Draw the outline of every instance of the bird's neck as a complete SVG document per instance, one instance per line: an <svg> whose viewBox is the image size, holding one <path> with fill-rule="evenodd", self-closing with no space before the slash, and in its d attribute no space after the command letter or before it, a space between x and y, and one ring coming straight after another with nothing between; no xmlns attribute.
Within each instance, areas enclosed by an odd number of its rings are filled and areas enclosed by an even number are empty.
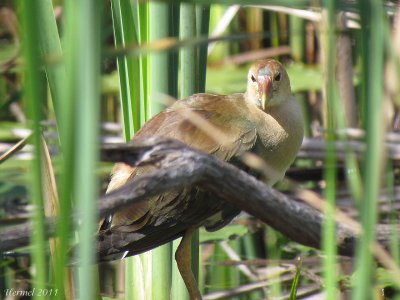
<svg viewBox="0 0 400 300"><path fill-rule="evenodd" d="M287 168L291 165L302 142L304 129L303 120L300 107L293 96L290 99L279 105L268 108L270 109L264 115L264 120L257 129L258 135L258 141L266 150L263 154L263 158L267 164L283 176ZM276 178L268 180L273 183L281 178Z"/></svg>
<svg viewBox="0 0 400 300"><path fill-rule="evenodd" d="M245 99L253 105L259 107L260 105L259 95L254 93L252 89L247 89L247 91L243 94Z"/></svg>

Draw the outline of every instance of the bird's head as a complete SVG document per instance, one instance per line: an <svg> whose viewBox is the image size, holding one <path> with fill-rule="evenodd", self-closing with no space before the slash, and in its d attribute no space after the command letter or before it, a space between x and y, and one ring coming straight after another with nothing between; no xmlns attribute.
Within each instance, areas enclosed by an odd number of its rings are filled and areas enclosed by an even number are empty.
<svg viewBox="0 0 400 300"><path fill-rule="evenodd" d="M255 104L264 111L267 111L269 107L280 104L290 98L291 94L290 81L287 73L282 64L275 60L271 59L261 60L254 63L251 67L248 74L248 81L246 94L248 100Z"/></svg>

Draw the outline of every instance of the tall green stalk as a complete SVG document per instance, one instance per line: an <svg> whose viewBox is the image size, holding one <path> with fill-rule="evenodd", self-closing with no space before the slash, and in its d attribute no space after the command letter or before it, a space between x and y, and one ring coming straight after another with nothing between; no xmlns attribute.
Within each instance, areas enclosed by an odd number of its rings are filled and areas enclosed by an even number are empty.
<svg viewBox="0 0 400 300"><path fill-rule="evenodd" d="M197 64L198 50L194 47L187 47L180 50L180 71L181 75L180 86L180 98L183 99L197 92L198 90L198 62ZM180 39L186 39L195 37L197 33L196 26L196 12L194 4L190 4L182 3L180 9ZM173 298L180 299L190 299L186 288L175 264L173 270L173 287L172 292ZM198 247L199 249L198 240L198 231L196 231L192 238L191 246L192 270L197 281L198 279L198 270L199 258ZM173 242L175 251L180 241L180 239Z"/></svg>
<svg viewBox="0 0 400 300"><path fill-rule="evenodd" d="M196 22L197 36L202 37L207 37L209 32L210 14L210 5L204 5L196 4ZM198 74L199 72L198 81L198 92L202 93L205 92L206 83L206 79L208 51L208 44L204 44L199 46L198 53Z"/></svg>
<svg viewBox="0 0 400 300"><path fill-rule="evenodd" d="M400 251L399 244L400 246L399 237L396 233L398 224L397 216L397 212L394 208L395 198L395 180L394 167L392 163L387 165L386 172L386 184L387 194L389 198L391 207L393 204L393 208L390 214L390 221L391 225L392 233L390 237L390 252L397 264L400 264Z"/></svg>
<svg viewBox="0 0 400 300"><path fill-rule="evenodd" d="M42 102L40 90L40 70L42 63L39 48L37 42L40 28L38 20L38 8L33 1L21 1L22 15L22 22L24 34L23 39L24 43L24 47L26 86L25 94L28 114L33 135L32 137L34 148L34 157L31 164L31 175L30 194L32 203L34 208L33 215L32 249L33 263L35 267L35 273L33 283L33 287L37 289L46 289L47 276L46 271L47 267L46 258L46 250L48 249L45 235L44 224L44 214L42 188L41 155L41 135L40 122L42 119ZM39 299L38 295L35 293L34 298Z"/></svg>
<svg viewBox="0 0 400 300"><path fill-rule="evenodd" d="M117 63L120 85L120 95L122 111L124 134L125 141L130 140L138 129L142 126L149 116L149 100L148 102L149 88L148 76L149 70L148 57L142 55L140 56L122 56L117 58ZM132 2L128 0L121 1L117 0L112 0L111 3L113 20L114 36L116 46L127 46L141 44L148 41L149 35L148 13L149 7L148 3ZM147 273L151 269L151 265L147 267L148 258L150 254L144 254L139 257L130 257L125 260L125 299L140 299L144 296L151 298L151 290L145 292Z"/></svg>
<svg viewBox="0 0 400 300"><path fill-rule="evenodd" d="M292 56L295 61L302 61L304 60L305 44L305 33L304 35L305 30L304 29L305 23L303 19L295 16L289 16L290 36L290 42L291 52Z"/></svg>
<svg viewBox="0 0 400 300"><path fill-rule="evenodd" d="M140 127L149 119L150 115L150 106L148 97L149 95L149 59L148 55L141 54L139 63L140 73L140 81L139 79L140 87ZM136 3L133 3L134 19L135 24L138 35L139 44L142 45L149 41L149 1L144 2L137 0Z"/></svg>
<svg viewBox="0 0 400 300"><path fill-rule="evenodd" d="M197 61L198 57L197 49L193 47L187 47L180 50L180 68L181 72L180 91L180 98L184 98L190 96L198 91L198 65ZM194 37L197 35L196 24L196 14L195 5L191 4L181 3L180 20L180 39L189 39Z"/></svg>
<svg viewBox="0 0 400 300"><path fill-rule="evenodd" d="M70 163L75 163L74 174L74 197L77 210L80 214L80 225L78 229L79 240L78 251L79 262L78 267L79 273L76 280L78 294L81 299L94 299L96 294L96 278L92 267L96 259L96 249L94 248L96 227L98 217L97 212L97 182L96 167L98 155L99 104L100 54L100 9L96 3L89 1L69 0L67 6L67 14L66 27L68 31L68 50L66 59L69 67L68 82L69 97L75 99L75 113L76 131L74 143L75 159Z"/></svg>
<svg viewBox="0 0 400 300"><path fill-rule="evenodd" d="M150 109L149 111L150 115L154 115L164 108L164 104L160 101L165 94L177 97L177 66L176 55L165 52L157 53L151 54L149 68L149 85ZM169 299L172 281L172 242L152 250L152 283L151 291L153 299ZM176 20L179 12L174 4L151 2L149 10L149 25L150 41L154 41L171 36L177 35Z"/></svg>
<svg viewBox="0 0 400 300"><path fill-rule="evenodd" d="M175 60L177 55L165 52L160 52L150 54L150 74L149 78L151 106L150 109L150 115L152 116L162 110L165 106L159 98L164 94L168 94L177 98L177 70L178 62ZM179 12L173 4L161 3L156 3L152 2L150 5L150 9L149 13L150 19L149 27L150 33L150 41L154 41L178 34L177 22L176 21L179 17Z"/></svg>
<svg viewBox="0 0 400 300"><path fill-rule="evenodd" d="M140 106L141 84L142 80L140 76L140 59L136 56L124 57L117 57L117 62L121 91L121 104L123 119L124 136L125 140L130 140L134 134L139 129L141 122ZM127 46L137 44L139 43L138 34L135 25L132 7L129 0L111 0L115 43L118 46Z"/></svg>
<svg viewBox="0 0 400 300"><path fill-rule="evenodd" d="M278 19L278 13L270 12L269 14L270 20L269 20L271 31L270 38L272 47L279 47L280 41L280 37Z"/></svg>
<svg viewBox="0 0 400 300"><path fill-rule="evenodd" d="M54 9L51 0L40 0L36 2L38 17L41 21L41 25L39 33L39 43L41 51L45 58L45 70L52 98L56 112L57 121L63 117L63 111L61 106L65 92L65 88L66 76L60 39L56 21L54 15Z"/></svg>
<svg viewBox="0 0 400 300"><path fill-rule="evenodd" d="M363 62L363 71L366 76L365 92L364 92L366 107L366 149L364 181L364 199L361 208L361 218L363 233L357 248L356 267L357 265L357 278L353 295L353 299L367 299L372 292L372 290L366 287L371 287L371 281L373 269L373 260L372 249L375 237L375 227L377 220L377 203L379 198L380 176L382 169L382 147L383 143L382 104L383 68L384 46L384 13L381 1L375 0L368 2L359 2L362 30L362 41L366 50L366 55L362 58Z"/></svg>
<svg viewBox="0 0 400 300"><path fill-rule="evenodd" d="M73 177L74 169L74 148L75 142L74 138L75 124L74 116L75 110L75 97L68 97L69 93L66 89L66 83L68 79L64 62L60 39L54 14L53 4L51 0L40 0L35 2L37 15L36 17L41 23L40 31L38 29L38 39L40 48L45 60L45 69L56 114L60 141L62 152L61 169L62 169L59 187L59 197L60 201L57 228L56 227L57 244L56 255L54 269L55 290L57 290L57 299L64 299L66 273L67 251L69 248L69 241L71 229L71 200L74 183Z"/></svg>
<svg viewBox="0 0 400 300"><path fill-rule="evenodd" d="M325 82L326 100L326 129L327 127L326 140L327 145L326 149L325 168L324 176L326 184L325 193L325 197L327 201L325 212L325 220L323 226L323 238L322 243L325 254L324 265L324 273L327 299L337 299L336 257L337 253L336 246L335 212L336 208L336 167L335 140L335 116L337 99L336 92L335 60L336 52L335 38L336 18L336 10L335 1L331 0L326 2L327 22L323 28L323 34L325 38L325 62L326 78Z"/></svg>

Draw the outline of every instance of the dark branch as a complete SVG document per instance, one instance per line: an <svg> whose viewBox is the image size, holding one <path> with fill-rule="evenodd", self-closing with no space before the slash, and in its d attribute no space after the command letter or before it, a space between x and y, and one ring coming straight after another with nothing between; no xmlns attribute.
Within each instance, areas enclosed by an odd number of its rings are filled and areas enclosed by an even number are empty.
<svg viewBox="0 0 400 300"><path fill-rule="evenodd" d="M101 159L109 161L119 161L134 165L153 164L160 166L158 170L136 179L132 182L109 194L102 196L99 200L99 216L105 216L122 208L132 203L143 201L150 197L175 188L180 188L191 185L195 185L214 193L225 200L233 203L241 209L258 218L295 241L299 243L320 249L323 214L315 209L304 203L293 200L282 194L232 165L199 151L192 149L177 141L162 139L150 139L142 142L105 146L101 152ZM5 251L28 245L31 225L26 224L2 231L0 235L0 251ZM337 242L339 253L343 255L352 255L355 247L356 235L352 229L342 224L337 224ZM48 220L48 233L53 234L54 222ZM384 230L385 238L380 234L381 241L388 241L390 233Z"/></svg>

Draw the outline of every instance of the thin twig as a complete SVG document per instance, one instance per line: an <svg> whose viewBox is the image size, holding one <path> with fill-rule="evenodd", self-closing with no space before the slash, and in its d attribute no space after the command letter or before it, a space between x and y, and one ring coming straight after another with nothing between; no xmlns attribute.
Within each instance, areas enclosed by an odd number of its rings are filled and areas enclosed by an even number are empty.
<svg viewBox="0 0 400 300"><path fill-rule="evenodd" d="M3 154L0 157L0 164L3 163L15 153L21 149L26 145L28 139L30 138L31 134L30 134L24 138L17 143L8 150Z"/></svg>

